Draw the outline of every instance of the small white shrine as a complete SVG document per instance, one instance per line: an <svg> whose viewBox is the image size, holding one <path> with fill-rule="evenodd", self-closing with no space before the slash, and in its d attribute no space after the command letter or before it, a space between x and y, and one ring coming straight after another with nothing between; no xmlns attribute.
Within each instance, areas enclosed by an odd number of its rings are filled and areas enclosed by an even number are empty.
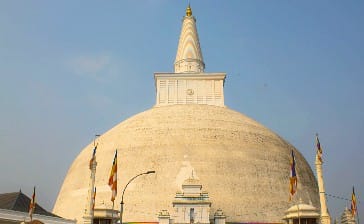
<svg viewBox="0 0 364 224"><path fill-rule="evenodd" d="M167 210L163 210L158 214L159 224L191 224L195 223L204 224L210 224L210 214L211 202L209 198L208 192L202 190L202 185L197 178L191 177L184 181L182 185L182 192L177 192L175 197L172 203L173 204L174 212L171 216ZM226 217L220 208L215 213L213 218L213 222L217 224L225 224Z"/></svg>
<svg viewBox="0 0 364 224"><path fill-rule="evenodd" d="M350 210L346 207L343 213L342 214L340 222L342 224L356 224L355 218L352 214Z"/></svg>

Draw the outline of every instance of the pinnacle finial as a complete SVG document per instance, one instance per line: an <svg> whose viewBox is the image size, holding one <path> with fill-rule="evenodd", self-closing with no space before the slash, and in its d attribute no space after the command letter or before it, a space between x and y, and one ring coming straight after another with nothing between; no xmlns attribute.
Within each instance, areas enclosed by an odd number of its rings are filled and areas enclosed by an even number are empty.
<svg viewBox="0 0 364 224"><path fill-rule="evenodd" d="M303 201L301 197L299 198L299 202L297 203L302 204L303 204Z"/></svg>
<svg viewBox="0 0 364 224"><path fill-rule="evenodd" d="M189 4L186 10L186 16L191 16L192 14L192 10L190 6L190 4Z"/></svg>

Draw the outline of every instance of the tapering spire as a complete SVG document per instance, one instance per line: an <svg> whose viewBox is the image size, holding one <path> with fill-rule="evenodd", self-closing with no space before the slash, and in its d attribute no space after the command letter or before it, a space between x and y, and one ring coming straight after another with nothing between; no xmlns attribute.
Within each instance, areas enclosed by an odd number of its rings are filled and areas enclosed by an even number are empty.
<svg viewBox="0 0 364 224"><path fill-rule="evenodd" d="M202 55L196 27L196 21L192 13L193 12L189 4L182 21L183 22L179 41L177 53L174 65L174 73L154 73L156 92L156 107L180 104L198 104L211 105L225 107L224 102L224 85L226 73L205 73L204 70L205 66Z"/></svg>
<svg viewBox="0 0 364 224"><path fill-rule="evenodd" d="M175 69L175 73L204 73L205 64L204 64L201 50L197 31L196 24L196 20L194 16L192 16L192 10L189 4L186 10L186 16L184 16L178 47L177 53L174 65Z"/></svg>

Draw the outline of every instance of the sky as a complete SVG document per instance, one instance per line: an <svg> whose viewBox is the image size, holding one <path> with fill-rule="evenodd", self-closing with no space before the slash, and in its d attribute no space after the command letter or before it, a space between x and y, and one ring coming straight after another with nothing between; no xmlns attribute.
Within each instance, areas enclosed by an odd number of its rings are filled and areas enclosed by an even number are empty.
<svg viewBox="0 0 364 224"><path fill-rule="evenodd" d="M64 178L71 164L80 151L93 140L95 134L101 134L133 115L153 107L155 101L154 72L172 72L183 17L188 1L167 0L121 1L75 1L5 0L0 2L0 164L0 193L20 191L31 197L33 186L37 186L37 202L45 208L51 211ZM225 104L230 108L249 116L274 131L296 147L305 157L309 164L314 168L315 147L315 133L319 135L324 154L324 174L326 193L349 199L354 185L358 201L364 201L364 175L362 171L364 136L364 40L364 1L321 0L294 1L232 0L228 1L204 0L191 0L191 5L197 24L200 41L207 72L226 72L225 93ZM350 202L330 196L327 200L331 216L336 219ZM364 205L359 203L359 216L364 220Z"/></svg>

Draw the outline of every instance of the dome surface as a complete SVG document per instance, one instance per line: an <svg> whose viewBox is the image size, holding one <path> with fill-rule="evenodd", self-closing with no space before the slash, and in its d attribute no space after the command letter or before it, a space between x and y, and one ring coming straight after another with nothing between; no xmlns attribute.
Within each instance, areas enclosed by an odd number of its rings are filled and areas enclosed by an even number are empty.
<svg viewBox="0 0 364 224"><path fill-rule="evenodd" d="M128 186L124 196L124 222L144 222L157 221L157 213L166 208L173 215L172 202L176 192L181 190L183 182L193 175L202 184L203 190L208 192L212 203L210 217L220 208L227 217L227 222L281 222L286 210L294 204L288 202L289 192L289 163L291 150L295 150L298 181L298 191L295 197L311 202L316 208L320 208L317 184L312 171L305 159L295 148L279 136L255 121L240 113L224 107L191 104L156 107L136 115L122 122L98 138L99 144L96 155L97 166L95 187L97 187L96 208L105 205L111 207L111 190L107 184L115 149L118 149L118 193L115 203L115 209L120 209L121 194L127 181L137 174L150 170L156 170L155 174L144 175L137 178ZM66 176L53 210L55 214L71 219L76 218L80 224L86 207L90 178L89 163L92 153L94 143L90 143L75 159Z"/></svg>

